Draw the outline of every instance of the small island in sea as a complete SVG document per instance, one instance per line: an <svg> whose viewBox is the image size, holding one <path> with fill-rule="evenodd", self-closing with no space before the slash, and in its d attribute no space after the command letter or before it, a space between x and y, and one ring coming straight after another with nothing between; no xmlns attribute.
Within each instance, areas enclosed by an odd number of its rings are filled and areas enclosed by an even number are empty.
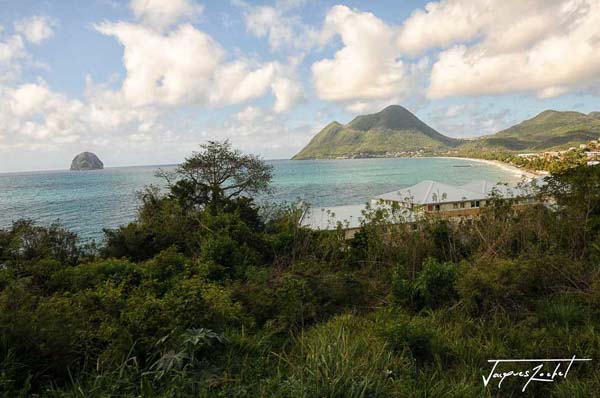
<svg viewBox="0 0 600 398"><path fill-rule="evenodd" d="M89 152L82 152L76 156L72 161L70 168L71 171L79 171L96 170L100 170L104 168L104 164L98 157L96 154Z"/></svg>

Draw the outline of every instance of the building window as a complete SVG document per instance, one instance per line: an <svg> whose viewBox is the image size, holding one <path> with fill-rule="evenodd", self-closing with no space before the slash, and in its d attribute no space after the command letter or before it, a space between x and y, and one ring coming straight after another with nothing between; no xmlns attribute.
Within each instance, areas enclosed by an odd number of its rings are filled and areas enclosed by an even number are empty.
<svg viewBox="0 0 600 398"><path fill-rule="evenodd" d="M458 209L459 207L458 203L453 203L453 209Z"/></svg>
<svg viewBox="0 0 600 398"><path fill-rule="evenodd" d="M479 208L480 206L480 201L472 201L471 203L471 207L474 208Z"/></svg>
<svg viewBox="0 0 600 398"><path fill-rule="evenodd" d="M465 203L463 202L460 203L460 208L465 208Z"/></svg>
<svg viewBox="0 0 600 398"><path fill-rule="evenodd" d="M440 211L440 205L435 205L435 209L436 211Z"/></svg>

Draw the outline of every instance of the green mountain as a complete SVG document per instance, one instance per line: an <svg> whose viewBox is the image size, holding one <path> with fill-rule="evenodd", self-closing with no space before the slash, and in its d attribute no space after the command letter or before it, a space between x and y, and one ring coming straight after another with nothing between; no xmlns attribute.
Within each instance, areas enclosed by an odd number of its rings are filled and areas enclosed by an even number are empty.
<svg viewBox="0 0 600 398"><path fill-rule="evenodd" d="M569 111L562 112L551 110L546 110L533 118L524 121L512 127L489 136L485 136L461 145L460 149L481 150L537 151L568 148L600 137L600 112L593 112L588 115L582 113Z"/></svg>
<svg viewBox="0 0 600 398"><path fill-rule="evenodd" d="M600 119L600 112L592 112L587 115L589 116L596 119Z"/></svg>
<svg viewBox="0 0 600 398"><path fill-rule="evenodd" d="M319 132L293 159L307 159L364 156L381 156L387 153L410 152L421 150L432 153L446 153L451 149L456 150L463 154L471 154L484 151L535 152L547 150L565 149L600 138L600 112L592 112L587 115L580 112L547 110L528 120L494 134L471 140L458 140L443 135L428 126L406 109L400 106L394 105L374 114L359 116L346 125L336 122L332 122Z"/></svg>
<svg viewBox="0 0 600 398"><path fill-rule="evenodd" d="M394 105L387 107L378 113L367 115L359 116L346 125L336 122L332 122L315 135L306 147L293 157L293 159L306 159L377 155L382 155L388 152L400 152L424 150L429 151L443 150L458 145L460 141L442 135L424 123L408 110L401 106Z"/></svg>

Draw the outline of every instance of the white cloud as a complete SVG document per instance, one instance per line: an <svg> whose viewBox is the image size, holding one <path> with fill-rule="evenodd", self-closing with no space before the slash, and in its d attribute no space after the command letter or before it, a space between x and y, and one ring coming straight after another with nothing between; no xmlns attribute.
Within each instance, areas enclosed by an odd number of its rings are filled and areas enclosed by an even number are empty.
<svg viewBox="0 0 600 398"><path fill-rule="evenodd" d="M92 81L91 77L87 76L86 80L85 99L86 97L85 119L92 131L114 131L125 126L132 130L136 124L140 124L139 129L149 131L150 127L155 125L155 120L161 112L151 107L134 107L129 104L121 91L116 91L110 90L107 86L96 84Z"/></svg>
<svg viewBox="0 0 600 398"><path fill-rule="evenodd" d="M244 15L247 31L258 37L268 37L269 44L272 51L294 48L301 49L307 49L313 46L317 43L318 35L317 31L303 24L297 15L286 15L286 11L298 5L299 4L290 4L283 6L251 6L245 3L239 3L246 11Z"/></svg>
<svg viewBox="0 0 600 398"><path fill-rule="evenodd" d="M233 104L243 102L263 95L268 91L270 83L274 77L275 67L274 63L269 63L253 68L245 61L240 60L235 62L223 65L215 70L214 83L209 99L210 103L215 104Z"/></svg>
<svg viewBox="0 0 600 398"><path fill-rule="evenodd" d="M295 126L285 115L275 113L269 110L255 107L246 107L232 118L219 125L212 125L206 133L206 138L230 139L235 146L241 148L246 152L253 153L260 153L269 158L279 158L293 155L302 146L307 143L314 131L321 127L319 122L313 120L311 125L304 123Z"/></svg>
<svg viewBox="0 0 600 398"><path fill-rule="evenodd" d="M19 35L15 35L0 41L0 83L14 79L19 73L21 68L17 61L27 58L27 53L22 39Z"/></svg>
<svg viewBox="0 0 600 398"><path fill-rule="evenodd" d="M54 31L53 29L57 24L55 20L44 16L34 16L15 22L14 27L15 27L15 31L21 34L30 42L35 44L39 44L48 39L54 35Z"/></svg>
<svg viewBox="0 0 600 398"><path fill-rule="evenodd" d="M48 150L64 145L86 142L109 140L116 134L126 136L135 132L145 126L153 126L158 113L151 108L133 108L129 106L120 93L111 91L100 85L96 85L88 78L84 101L71 99L63 94L53 91L44 80L39 78L36 82L16 84L12 86L0 85L0 128L7 136L2 145L4 149L9 147L30 149L43 147Z"/></svg>
<svg viewBox="0 0 600 398"><path fill-rule="evenodd" d="M247 106L241 111L236 114L235 117L236 120L242 123L249 123L254 121L264 114L261 109L253 106Z"/></svg>
<svg viewBox="0 0 600 398"><path fill-rule="evenodd" d="M276 49L294 41L293 20L283 18L274 7L266 6L254 7L254 8L245 15L245 20L248 31L259 37L263 37L268 36L269 42L271 49Z"/></svg>
<svg viewBox="0 0 600 398"><path fill-rule="evenodd" d="M61 143L74 141L84 129L84 124L81 119L83 104L79 101L69 99L63 95L51 91L43 80L36 83L23 84L14 88L0 87L0 130L6 131L17 141L32 139L36 141L46 141L52 143ZM17 139L21 136L22 140Z"/></svg>
<svg viewBox="0 0 600 398"><path fill-rule="evenodd" d="M207 34L188 24L182 24L164 34L140 25L120 22L118 23L102 23L95 28L103 34L116 37L124 47L124 64L127 74L122 85L122 91L125 99L133 106L174 106L200 104L219 106L241 103L264 95L271 89L276 97L276 106L279 111L287 110L297 100L299 88L291 83L284 85L289 68L274 62L261 63L241 58L225 63L226 51Z"/></svg>
<svg viewBox="0 0 600 398"><path fill-rule="evenodd" d="M461 138L472 137L495 133L505 128L518 122L518 117L508 109L499 109L493 104L484 104L478 101L458 104L438 106L432 109L426 117L426 122L441 133L454 137Z"/></svg>
<svg viewBox="0 0 600 398"><path fill-rule="evenodd" d="M182 25L165 35L139 25L122 23L104 23L96 26L99 32L116 37L124 47L124 63L127 73L123 86L124 95L135 107L155 103L167 105L200 102L208 96L212 78L224 54L222 48L209 36L188 24Z"/></svg>
<svg viewBox="0 0 600 398"><path fill-rule="evenodd" d="M467 42L476 39L481 39L489 47L499 51L508 51L525 48L541 38L557 30L561 31L565 22L563 13L566 4L583 3L579 0L459 0L442 0L428 3L423 10L415 10L400 28L397 40L398 47L404 52L415 55L432 48L446 48L454 44Z"/></svg>
<svg viewBox="0 0 600 398"><path fill-rule="evenodd" d="M31 84L25 84L14 90L12 92L10 96L10 107L13 113L18 116L28 116L39 112L44 109L44 104L46 104L51 97L49 88L44 84Z"/></svg>
<svg viewBox="0 0 600 398"><path fill-rule="evenodd" d="M468 0L464 1L450 0L448 1L426 3L425 10L415 10L408 19L404 21L397 38L398 46L402 51L413 54L418 53L429 48L444 47L461 40L469 40L478 34L483 24L488 22L483 17L491 13L492 2L487 6L478 0Z"/></svg>
<svg viewBox="0 0 600 398"><path fill-rule="evenodd" d="M285 77L282 77L275 79L271 86L273 92L276 99L273 110L278 113L285 112L304 99L304 96L302 86L297 80Z"/></svg>
<svg viewBox="0 0 600 398"><path fill-rule="evenodd" d="M189 0L131 0L130 7L135 17L147 26L155 29L162 30L182 20L191 19L197 16L203 11L203 7Z"/></svg>
<svg viewBox="0 0 600 398"><path fill-rule="evenodd" d="M328 12L322 32L322 40L327 41L339 34L343 43L343 48L336 52L333 58L320 60L312 65L312 75L317 94L321 99L337 101L360 100L374 100L395 97L406 91L409 78L406 67L402 61L397 58L399 54L394 44L394 29L372 14L357 11L344 6L335 6Z"/></svg>
<svg viewBox="0 0 600 398"><path fill-rule="evenodd" d="M441 48L438 59L432 67L428 96L435 99L451 96L471 96L526 92L532 92L541 98L558 96L574 90L587 89L600 83L600 60L597 55L600 50L600 0L505 0L501 1L479 0L443 0L427 4L424 11L416 11L405 21L398 34L397 44L399 49L411 55L417 55L431 49Z"/></svg>

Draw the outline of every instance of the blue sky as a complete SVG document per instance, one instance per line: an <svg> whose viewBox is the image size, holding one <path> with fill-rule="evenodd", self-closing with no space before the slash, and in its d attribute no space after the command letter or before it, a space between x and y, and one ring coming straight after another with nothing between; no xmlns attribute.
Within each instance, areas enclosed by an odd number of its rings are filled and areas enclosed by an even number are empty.
<svg viewBox="0 0 600 398"><path fill-rule="evenodd" d="M356 114L373 112L393 103L404 105L437 130L454 138L487 135L548 109L588 112L600 110L600 27L600 0L512 0L369 1L336 2L304 0L263 1L125 0L53 1L0 0L0 172L66 168L74 155L82 150L95 151L108 166L177 163L206 139L228 139L243 150L271 158L289 158L329 121L349 122Z"/></svg>

